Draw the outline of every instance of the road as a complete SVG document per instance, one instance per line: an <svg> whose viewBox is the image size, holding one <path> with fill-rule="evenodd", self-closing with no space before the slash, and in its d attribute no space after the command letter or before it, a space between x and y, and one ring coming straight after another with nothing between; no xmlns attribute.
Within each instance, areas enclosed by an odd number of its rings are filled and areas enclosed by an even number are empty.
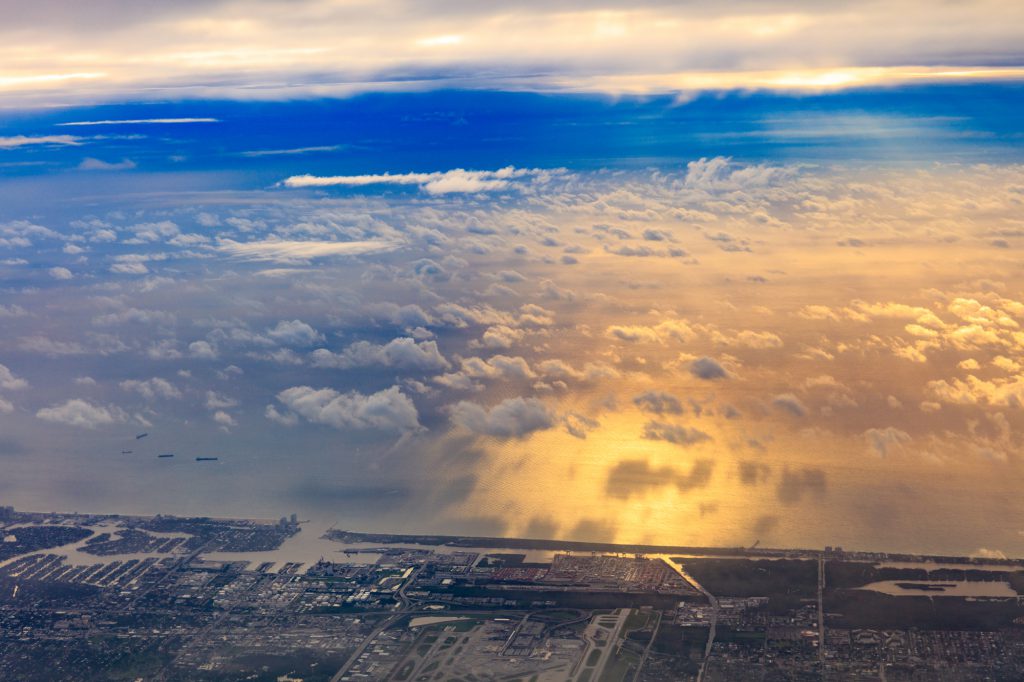
<svg viewBox="0 0 1024 682"><path fill-rule="evenodd" d="M824 666L825 648L825 629L823 609L823 595L825 580L825 562L823 556L818 558L817 606L818 610L818 619L819 641L818 648L819 660Z"/></svg>
<svg viewBox="0 0 1024 682"><path fill-rule="evenodd" d="M410 606L409 598L405 594L408 587L412 585L425 566L425 564L413 571L396 592L396 598L399 603L398 611L383 621L372 633L367 636L331 679L331 682L339 682L374 640L403 616L408 614Z"/></svg>
<svg viewBox="0 0 1024 682"><path fill-rule="evenodd" d="M664 559L669 566L675 569L680 576L707 598L712 608L712 613L710 627L704 655L697 678L697 682L702 682L710 659L716 633L717 621L719 613L719 603L716 597L713 595L702 585L679 565L668 559Z"/></svg>
<svg viewBox="0 0 1024 682"><path fill-rule="evenodd" d="M662 615L660 612L655 612L656 622L652 629L651 637L638 665L633 677L633 682L637 682L652 648L659 629L660 627Z"/></svg>

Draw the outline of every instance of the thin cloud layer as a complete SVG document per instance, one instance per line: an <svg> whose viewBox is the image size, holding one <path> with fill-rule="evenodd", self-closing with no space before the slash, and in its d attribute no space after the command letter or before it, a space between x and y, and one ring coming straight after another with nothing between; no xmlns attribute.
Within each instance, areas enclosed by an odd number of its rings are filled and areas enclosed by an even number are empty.
<svg viewBox="0 0 1024 682"><path fill-rule="evenodd" d="M1019 3L1003 0L940 4L919 0L895 3L817 4L797 0L723 5L705 2L676 5L661 3L539 3L524 1L499 7L401 0L387 0L353 10L348 5L276 0L245 5L215 2L176 3L174 7L137 6L125 0L91 4L88 17L63 5L58 12L45 2L40 10L13 13L0 29L0 63L10 65L0 84L6 97L39 103L175 95L181 97L277 98L350 94L355 92L465 88L631 94L728 90L825 91L859 86L1020 79L1020 49L1024 19ZM30 49L32 61L18 58Z"/></svg>

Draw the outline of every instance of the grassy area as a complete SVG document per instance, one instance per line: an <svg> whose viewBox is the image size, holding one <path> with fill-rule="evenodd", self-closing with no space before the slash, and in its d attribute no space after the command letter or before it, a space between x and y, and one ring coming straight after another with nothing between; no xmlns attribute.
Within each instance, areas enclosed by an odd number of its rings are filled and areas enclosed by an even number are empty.
<svg viewBox="0 0 1024 682"><path fill-rule="evenodd" d="M807 560L686 559L683 567L714 595L743 597L754 596L791 595L810 597L815 596L817 587L817 562Z"/></svg>
<svg viewBox="0 0 1024 682"><path fill-rule="evenodd" d="M415 661L408 661L403 665L395 675L395 679L399 681L403 681L407 679L412 672L415 667Z"/></svg>
<svg viewBox="0 0 1024 682"><path fill-rule="evenodd" d="M596 665L601 656L602 652L600 649L594 649L589 654L585 664L588 667L592 667Z"/></svg>
<svg viewBox="0 0 1024 682"><path fill-rule="evenodd" d="M653 612L649 611L635 610L626 618L624 630L626 632L646 628L650 622Z"/></svg>
<svg viewBox="0 0 1024 682"><path fill-rule="evenodd" d="M631 677L639 665L640 655L623 647L618 654L613 655L607 663L599 679L602 682L623 682Z"/></svg>

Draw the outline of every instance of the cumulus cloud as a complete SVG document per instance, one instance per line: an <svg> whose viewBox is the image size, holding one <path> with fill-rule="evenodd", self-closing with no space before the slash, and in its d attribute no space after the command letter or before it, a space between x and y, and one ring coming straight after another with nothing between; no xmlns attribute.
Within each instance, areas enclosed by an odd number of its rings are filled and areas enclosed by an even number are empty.
<svg viewBox="0 0 1024 682"><path fill-rule="evenodd" d="M658 391L649 391L634 397L633 401L641 410L658 414L682 414L684 410L679 400L670 394Z"/></svg>
<svg viewBox="0 0 1024 682"><path fill-rule="evenodd" d="M28 382L24 379L16 376L7 366L0 364L0 388L8 390L19 390L29 387Z"/></svg>
<svg viewBox="0 0 1024 682"><path fill-rule="evenodd" d="M73 278L73 274L68 268L62 267L51 267L48 271L51 277L58 280L69 280Z"/></svg>
<svg viewBox="0 0 1024 682"><path fill-rule="evenodd" d="M808 411L805 405L794 395L790 393L776 395L772 400L773 406L795 417L804 417Z"/></svg>
<svg viewBox="0 0 1024 682"><path fill-rule="evenodd" d="M232 427L237 426L236 420L228 413L222 410L218 410L214 412L212 419L218 424L226 429Z"/></svg>
<svg viewBox="0 0 1024 682"><path fill-rule="evenodd" d="M97 405L81 399L71 399L66 402L39 409L36 413L37 418L47 421L92 429L102 426L125 421L126 417L123 411L115 407Z"/></svg>
<svg viewBox="0 0 1024 682"><path fill-rule="evenodd" d="M216 359L218 356L216 349L211 343L203 340L198 340L189 344L188 349L190 355L195 358L204 359Z"/></svg>
<svg viewBox="0 0 1024 682"><path fill-rule="evenodd" d="M489 409L468 401L461 401L450 408L451 419L453 423L477 434L503 438L523 438L536 431L551 428L555 423L554 417L542 401L535 398L517 397L506 399Z"/></svg>
<svg viewBox="0 0 1024 682"><path fill-rule="evenodd" d="M705 380L714 380L728 378L730 375L722 365L714 359L709 357L702 357L692 361L690 365L690 373L697 378Z"/></svg>
<svg viewBox="0 0 1024 682"><path fill-rule="evenodd" d="M120 382L120 387L125 391L137 393L147 400L152 400L159 397L173 399L182 397L181 391L167 380L157 377L146 380L127 380Z"/></svg>
<svg viewBox="0 0 1024 682"><path fill-rule="evenodd" d="M650 440L660 440L683 446L692 446L712 439L710 435L698 429L657 421L649 421L644 427L643 438Z"/></svg>
<svg viewBox="0 0 1024 682"><path fill-rule="evenodd" d="M407 433L421 430L418 412L412 401L396 386L368 395L355 391L343 393L328 388L317 389L307 386L296 386L277 393L277 400L292 414L297 415L313 423L323 424L342 430L350 429L361 430L366 429ZM280 417L287 421L288 417Z"/></svg>
<svg viewBox="0 0 1024 682"><path fill-rule="evenodd" d="M863 435L871 452L881 457L885 457L901 449L912 440L911 436L903 430L891 426L883 428L872 428L865 431Z"/></svg>
<svg viewBox="0 0 1024 682"><path fill-rule="evenodd" d="M493 349L508 349L524 338L526 332L521 329L515 328L505 325L494 325L486 329L481 338L480 343L483 347Z"/></svg>
<svg viewBox="0 0 1024 682"><path fill-rule="evenodd" d="M276 326L267 330L266 335L279 344L295 346L309 346L323 341L324 336L307 323L296 319L291 321L283 320L278 322Z"/></svg>
<svg viewBox="0 0 1024 682"><path fill-rule="evenodd" d="M352 344L338 354L325 349L316 349L311 355L313 366L343 369L362 366L377 365L398 369L406 369L422 371L437 371L447 369L451 366L449 362L441 353L434 340L418 342L410 337L400 337L381 345L365 341L360 341Z"/></svg>

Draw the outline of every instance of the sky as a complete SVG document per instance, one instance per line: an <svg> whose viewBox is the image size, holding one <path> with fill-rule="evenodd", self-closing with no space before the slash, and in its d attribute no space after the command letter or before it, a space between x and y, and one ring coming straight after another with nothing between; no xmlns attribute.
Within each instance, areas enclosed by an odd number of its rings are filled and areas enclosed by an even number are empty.
<svg viewBox="0 0 1024 682"><path fill-rule="evenodd" d="M0 31L0 503L38 510L276 517L293 512L355 530L451 533L670 544L792 546L1016 556L1024 554L1021 445L1024 438L1024 290L1018 250L1024 246L1023 6L1012 2L650 3L275 2L75 3L47 0L8 12Z"/></svg>

